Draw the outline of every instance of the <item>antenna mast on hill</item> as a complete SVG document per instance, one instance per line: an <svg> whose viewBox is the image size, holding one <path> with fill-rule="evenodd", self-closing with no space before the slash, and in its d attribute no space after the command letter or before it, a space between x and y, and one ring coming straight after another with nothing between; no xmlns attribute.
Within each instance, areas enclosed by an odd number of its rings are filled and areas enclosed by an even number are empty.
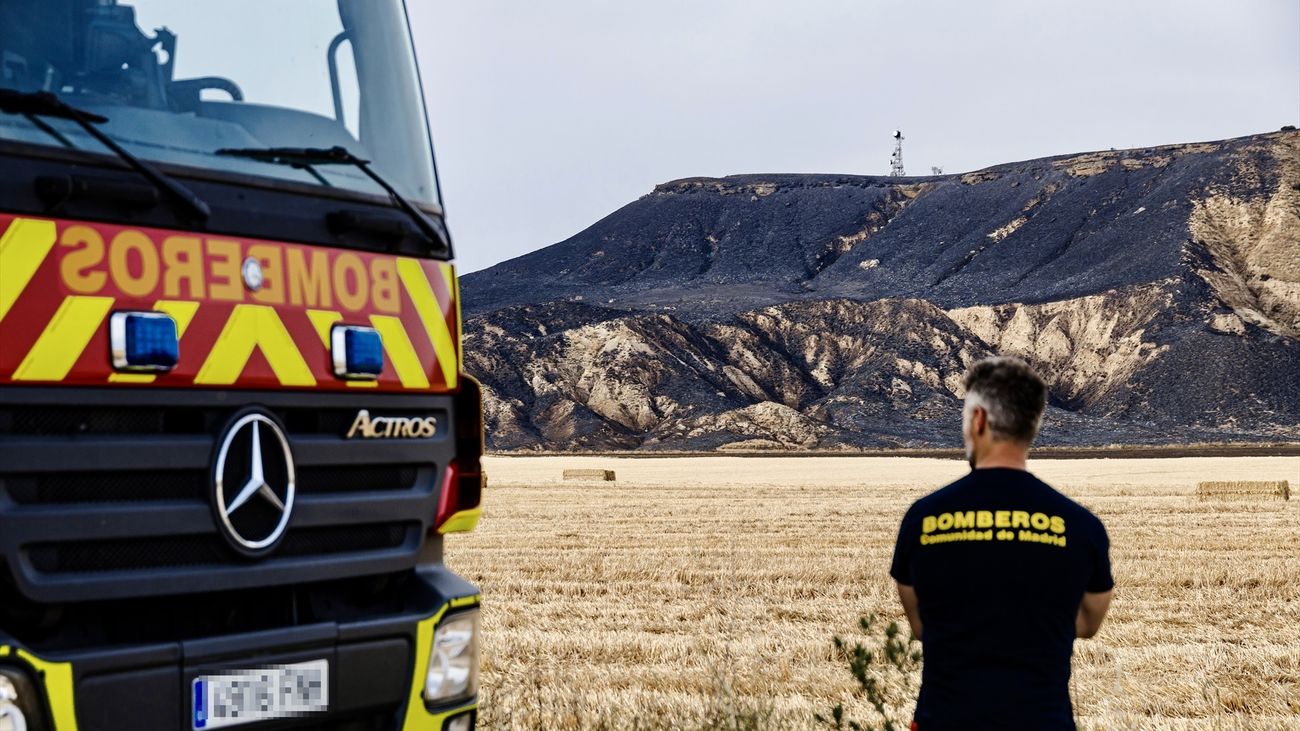
<svg viewBox="0 0 1300 731"><path fill-rule="evenodd" d="M898 177L905 176L905 173L902 158L902 143L904 138L901 130L896 129L893 134L895 142L894 150L891 156L891 169L890 176Z"/></svg>

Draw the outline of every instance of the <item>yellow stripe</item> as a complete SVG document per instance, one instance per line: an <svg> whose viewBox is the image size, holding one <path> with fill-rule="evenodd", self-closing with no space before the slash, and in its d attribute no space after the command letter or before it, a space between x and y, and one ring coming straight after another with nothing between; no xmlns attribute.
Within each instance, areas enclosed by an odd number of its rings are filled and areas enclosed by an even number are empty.
<svg viewBox="0 0 1300 731"><path fill-rule="evenodd" d="M19 218L15 218L0 236L0 322L6 316L54 245L57 235L54 222Z"/></svg>
<svg viewBox="0 0 1300 731"><path fill-rule="evenodd" d="M456 278L454 274L454 270L452 265L448 263L439 263L439 267L446 283L448 292L454 292L456 288Z"/></svg>
<svg viewBox="0 0 1300 731"><path fill-rule="evenodd" d="M448 291L452 293L455 307L457 329L455 346L457 354L458 372L464 372L463 355L463 343L461 339L462 326L461 303L458 278L455 273L454 265L448 263L442 265L445 276L449 284Z"/></svg>
<svg viewBox="0 0 1300 731"><path fill-rule="evenodd" d="M158 300L152 309L171 315L176 324L178 342L182 337L192 321L199 307L199 303L195 301L184 301ZM109 382L118 383L151 383L157 378L156 374L142 373L111 373L108 378Z"/></svg>
<svg viewBox="0 0 1300 731"><path fill-rule="evenodd" d="M255 347L260 349L281 385L288 386L314 386L317 382L273 307L262 305L241 304L236 306L195 379L195 384L214 385L228 385L234 383L242 373Z"/></svg>
<svg viewBox="0 0 1300 731"><path fill-rule="evenodd" d="M428 389L430 385L424 368L399 318L390 316L371 315L371 322L380 335L386 352L404 388L415 389Z"/></svg>
<svg viewBox="0 0 1300 731"><path fill-rule="evenodd" d="M408 294L415 305L420 319L433 346L445 381L450 389L455 387L458 369L455 346L438 302L419 262L413 259L399 258L397 263L399 275Z"/></svg>
<svg viewBox="0 0 1300 731"><path fill-rule="evenodd" d="M53 719L54 731L77 731L74 697L73 669L71 663L62 663L46 661L18 647L15 654L33 667L40 675ZM8 655L8 647L4 647L0 656Z"/></svg>
<svg viewBox="0 0 1300 731"><path fill-rule="evenodd" d="M471 596L455 598L450 601L450 606L453 608L459 608L479 604L481 601L481 595L473 595Z"/></svg>
<svg viewBox="0 0 1300 731"><path fill-rule="evenodd" d="M156 302L153 309L171 315L176 323L178 340L183 337L199 308L199 301L160 300Z"/></svg>
<svg viewBox="0 0 1300 731"><path fill-rule="evenodd" d="M437 531L440 535L455 532L471 532L477 527L482 511L480 507L471 509L459 511L450 516Z"/></svg>
<svg viewBox="0 0 1300 731"><path fill-rule="evenodd" d="M433 636L437 625L449 608L457 608L479 604L480 600L478 595L457 598L439 608L433 615L417 624L417 638L416 659L407 710L402 728L403 731L443 731L445 722L452 716L478 708L476 702L433 713L426 708L422 697L432 646Z"/></svg>
<svg viewBox="0 0 1300 731"><path fill-rule="evenodd" d="M115 373L109 374L108 381L112 383L152 383L156 378L156 374L146 373Z"/></svg>
<svg viewBox="0 0 1300 731"><path fill-rule="evenodd" d="M307 314L322 343L327 351L330 351L332 346L330 340L332 326L342 320L342 316L339 312L331 311L308 309Z"/></svg>
<svg viewBox="0 0 1300 731"><path fill-rule="evenodd" d="M60 381L66 377L111 309L115 299L108 297L68 296L64 300L32 348L13 374L13 380L40 381ZM106 342L104 356L108 358Z"/></svg>

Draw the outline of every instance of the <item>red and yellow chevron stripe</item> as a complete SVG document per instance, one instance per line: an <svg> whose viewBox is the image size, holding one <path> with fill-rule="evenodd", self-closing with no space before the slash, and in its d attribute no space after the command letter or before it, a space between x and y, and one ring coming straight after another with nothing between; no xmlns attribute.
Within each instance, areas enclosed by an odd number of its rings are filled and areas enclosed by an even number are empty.
<svg viewBox="0 0 1300 731"><path fill-rule="evenodd" d="M131 387L277 389L302 389L446 392L456 388L460 363L460 318L456 276L451 263L322 247L106 224L0 214L0 384L65 384ZM115 373L111 366L107 325L109 313L124 310L159 310L174 317L182 340L177 368L163 375ZM382 334L386 368L376 382L347 382L333 376L328 340L330 328L336 323L373 326ZM248 257L259 261L266 281L256 292L244 286L240 268Z"/></svg>

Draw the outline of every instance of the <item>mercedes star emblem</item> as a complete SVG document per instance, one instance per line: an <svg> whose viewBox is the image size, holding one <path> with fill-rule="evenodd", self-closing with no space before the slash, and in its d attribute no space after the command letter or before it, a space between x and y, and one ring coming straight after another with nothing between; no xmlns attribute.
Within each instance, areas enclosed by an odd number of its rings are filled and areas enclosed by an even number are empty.
<svg viewBox="0 0 1300 731"><path fill-rule="evenodd" d="M263 553L273 547L284 533L292 513L295 491L295 472L288 440L277 423L263 413L249 413L237 419L226 431L220 445L213 472L213 508L225 535L236 549L250 555Z"/></svg>

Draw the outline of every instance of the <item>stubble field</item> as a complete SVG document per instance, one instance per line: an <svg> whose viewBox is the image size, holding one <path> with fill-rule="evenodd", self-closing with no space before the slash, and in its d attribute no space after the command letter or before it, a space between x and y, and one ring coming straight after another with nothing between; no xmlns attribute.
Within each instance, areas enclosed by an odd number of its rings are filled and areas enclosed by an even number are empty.
<svg viewBox="0 0 1300 731"><path fill-rule="evenodd" d="M911 501L966 472L964 462L938 459L711 457L659 459L576 457L495 457L485 460L490 480L479 530L447 541L447 562L483 590L482 726L489 728L805 728L839 700L860 718L871 718L863 703L852 701L853 678L832 652L831 635L854 636L858 616L873 612L902 621L887 567L898 521ZM1300 488L1300 456L1228 458L1037 460L1030 470L1100 515L1110 530L1117 593L1110 615L1098 639L1076 643L1072 692L1081 729L1300 729L1300 501L1199 501L1194 493L1200 480L1286 480ZM617 482L565 482L559 478L569 468L614 468Z"/></svg>

